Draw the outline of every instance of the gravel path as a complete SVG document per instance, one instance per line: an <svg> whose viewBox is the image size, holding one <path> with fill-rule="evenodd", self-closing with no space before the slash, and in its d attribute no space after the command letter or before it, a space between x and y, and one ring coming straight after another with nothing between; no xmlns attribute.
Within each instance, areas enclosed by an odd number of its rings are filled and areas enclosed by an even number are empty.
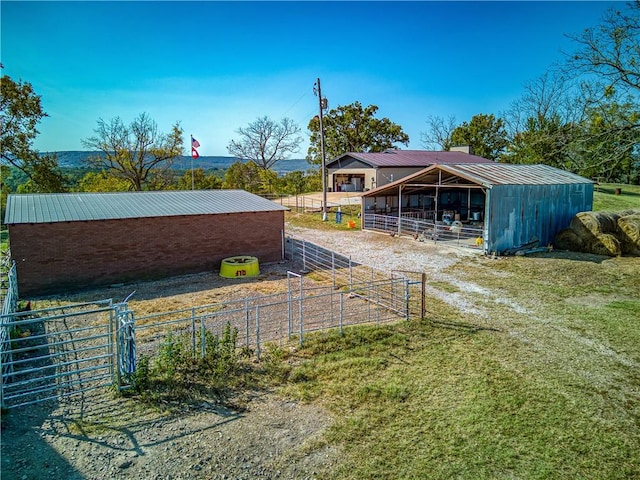
<svg viewBox="0 0 640 480"><path fill-rule="evenodd" d="M393 237L387 234L365 231L351 232L347 235L339 231L323 231L312 229L289 227L286 232L295 237L312 242L347 256L351 256L352 260L385 271L402 270L428 273L428 282L447 282L457 287L461 292L472 293L479 293L500 302L508 301L468 279L458 277L443 271L459 263L481 255L481 251L465 248L448 246L442 243L416 241L410 237ZM483 317L488 314L478 307L471 297L462 293L446 292L427 285L427 293L448 303L465 313ZM511 306L516 309L521 308L516 305Z"/></svg>

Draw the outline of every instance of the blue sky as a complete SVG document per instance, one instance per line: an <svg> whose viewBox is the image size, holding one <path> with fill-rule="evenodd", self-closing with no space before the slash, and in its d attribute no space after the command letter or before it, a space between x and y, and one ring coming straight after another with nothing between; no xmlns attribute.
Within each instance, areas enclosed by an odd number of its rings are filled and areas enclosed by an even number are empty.
<svg viewBox="0 0 640 480"><path fill-rule="evenodd" d="M82 150L81 140L91 136L99 118L109 120L118 116L128 123L144 111L158 123L159 131L168 132L177 120L184 129L186 147L191 133L201 142L200 155L228 155L226 145L237 136L236 130L265 115L276 121L288 116L300 125L306 142L295 158L304 158L308 144L307 124L319 108L312 86L318 77L330 108L358 101L379 106L378 115L401 125L410 138L409 148L419 149L428 116L455 117L459 123L479 113L501 115L523 92L523 84L537 78L575 46L564 34L575 34L598 24L605 11L617 2L415 2L274 2L142 1L40 2L1 1L1 58L4 74L32 83L50 117L42 121L35 147L41 151Z"/></svg>

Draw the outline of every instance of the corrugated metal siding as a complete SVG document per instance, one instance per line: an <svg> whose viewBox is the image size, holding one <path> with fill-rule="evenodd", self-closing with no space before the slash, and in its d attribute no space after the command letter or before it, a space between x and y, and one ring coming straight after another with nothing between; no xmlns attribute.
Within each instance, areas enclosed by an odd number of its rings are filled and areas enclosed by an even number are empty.
<svg viewBox="0 0 640 480"><path fill-rule="evenodd" d="M47 223L67 221L80 221L191 215L216 214L288 210L287 208L266 199L242 190L207 190L201 191L126 192L110 193L40 194L16 195L9 195L4 224Z"/></svg>
<svg viewBox="0 0 640 480"><path fill-rule="evenodd" d="M488 252L499 252L525 244L537 237L542 247L554 242L557 233L568 226L573 216L578 212L592 210L593 184L587 183L579 184L528 185L511 185L495 186L488 191L485 211L488 215L486 247Z"/></svg>

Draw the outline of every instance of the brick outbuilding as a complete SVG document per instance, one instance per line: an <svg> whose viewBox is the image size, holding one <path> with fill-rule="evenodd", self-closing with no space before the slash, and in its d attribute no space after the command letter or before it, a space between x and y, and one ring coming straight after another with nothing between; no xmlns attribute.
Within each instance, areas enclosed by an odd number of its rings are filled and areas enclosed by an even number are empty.
<svg viewBox="0 0 640 480"><path fill-rule="evenodd" d="M256 256L261 263L281 260L285 207L242 190L207 190L203 191L175 191L9 195L5 218L8 227L12 258L16 261L19 291L23 297L136 280L158 278L182 274L218 270L223 258L240 255Z"/></svg>

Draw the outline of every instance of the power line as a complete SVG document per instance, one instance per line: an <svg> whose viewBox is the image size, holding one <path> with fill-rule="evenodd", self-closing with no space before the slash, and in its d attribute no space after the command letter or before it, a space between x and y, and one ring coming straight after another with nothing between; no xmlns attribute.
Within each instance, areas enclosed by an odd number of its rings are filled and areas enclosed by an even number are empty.
<svg viewBox="0 0 640 480"><path fill-rule="evenodd" d="M290 111L306 96L308 95L308 91L304 91L300 97L286 110L282 116L284 117Z"/></svg>

